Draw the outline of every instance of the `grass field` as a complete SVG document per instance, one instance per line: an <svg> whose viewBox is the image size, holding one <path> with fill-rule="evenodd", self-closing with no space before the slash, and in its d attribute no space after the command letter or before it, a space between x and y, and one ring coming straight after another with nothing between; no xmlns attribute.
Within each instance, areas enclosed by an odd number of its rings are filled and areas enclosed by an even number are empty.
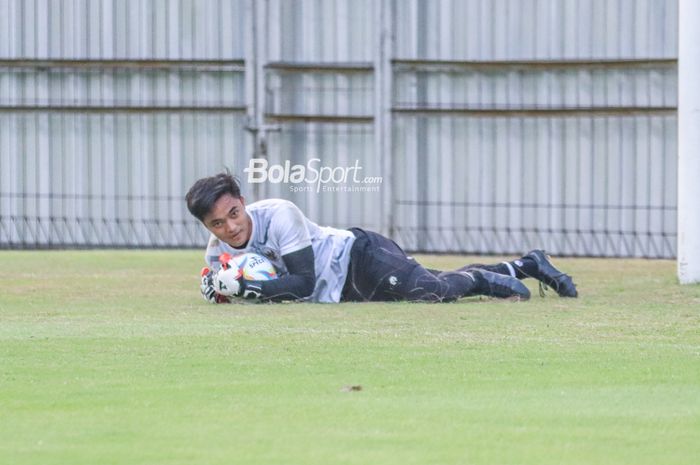
<svg viewBox="0 0 700 465"><path fill-rule="evenodd" d="M582 298L564 301L551 292L542 300L531 282L532 301L515 303L471 298L454 304L208 305L200 298L197 285L202 251L0 252L0 464L388 464L700 464L700 286L677 286L674 261L568 259L555 262L575 276ZM465 257L420 257L427 266L451 268L473 260Z"/></svg>

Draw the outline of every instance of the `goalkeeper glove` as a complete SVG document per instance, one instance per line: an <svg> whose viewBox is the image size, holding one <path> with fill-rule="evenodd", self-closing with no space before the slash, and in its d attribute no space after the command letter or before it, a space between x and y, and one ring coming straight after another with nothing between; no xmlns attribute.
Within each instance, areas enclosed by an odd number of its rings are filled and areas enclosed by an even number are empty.
<svg viewBox="0 0 700 465"><path fill-rule="evenodd" d="M229 298L216 292L214 285L214 279L215 275L213 271L206 267L204 267L201 272L201 277L200 290L203 298L210 303L216 304L217 303L228 303L230 302Z"/></svg>
<svg viewBox="0 0 700 465"><path fill-rule="evenodd" d="M226 296L231 296L242 297L246 299L255 299L260 298L262 294L262 290L260 286L244 279L241 270L237 268L231 268L225 265L219 272L214 275L213 282L215 291Z"/></svg>

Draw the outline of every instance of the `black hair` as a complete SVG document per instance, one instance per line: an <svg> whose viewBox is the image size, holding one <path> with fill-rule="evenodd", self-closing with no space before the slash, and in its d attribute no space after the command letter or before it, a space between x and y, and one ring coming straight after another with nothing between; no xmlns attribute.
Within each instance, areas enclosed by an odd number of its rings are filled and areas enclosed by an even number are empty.
<svg viewBox="0 0 700 465"><path fill-rule="evenodd" d="M205 217L210 211L215 203L225 194L229 194L236 198L241 198L240 185L237 179L228 171L210 177L206 177L198 180L194 183L186 195L185 198L189 212L198 219L203 222Z"/></svg>

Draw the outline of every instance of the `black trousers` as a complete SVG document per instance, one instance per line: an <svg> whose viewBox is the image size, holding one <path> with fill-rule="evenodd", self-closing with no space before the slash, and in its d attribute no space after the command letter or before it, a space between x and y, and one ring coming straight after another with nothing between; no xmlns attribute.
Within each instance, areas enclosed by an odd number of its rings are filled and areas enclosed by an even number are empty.
<svg viewBox="0 0 700 465"><path fill-rule="evenodd" d="M437 274L435 270L428 270L406 254L395 242L379 234L358 228L349 229L357 237L352 247L348 276L341 297L341 301L412 301L435 302L452 301L464 296L477 294L475 281L462 273L446 272Z"/></svg>

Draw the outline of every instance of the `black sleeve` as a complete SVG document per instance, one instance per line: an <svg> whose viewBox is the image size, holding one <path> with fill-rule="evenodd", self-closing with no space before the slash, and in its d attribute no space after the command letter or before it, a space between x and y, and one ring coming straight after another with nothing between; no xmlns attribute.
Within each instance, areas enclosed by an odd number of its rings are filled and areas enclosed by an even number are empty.
<svg viewBox="0 0 700 465"><path fill-rule="evenodd" d="M315 286L315 277L314 254L311 245L300 250L283 256L282 258L289 273L275 280L265 281L248 281L248 283L258 286L261 290L261 300L277 302L288 300L297 300L305 298L312 294Z"/></svg>

